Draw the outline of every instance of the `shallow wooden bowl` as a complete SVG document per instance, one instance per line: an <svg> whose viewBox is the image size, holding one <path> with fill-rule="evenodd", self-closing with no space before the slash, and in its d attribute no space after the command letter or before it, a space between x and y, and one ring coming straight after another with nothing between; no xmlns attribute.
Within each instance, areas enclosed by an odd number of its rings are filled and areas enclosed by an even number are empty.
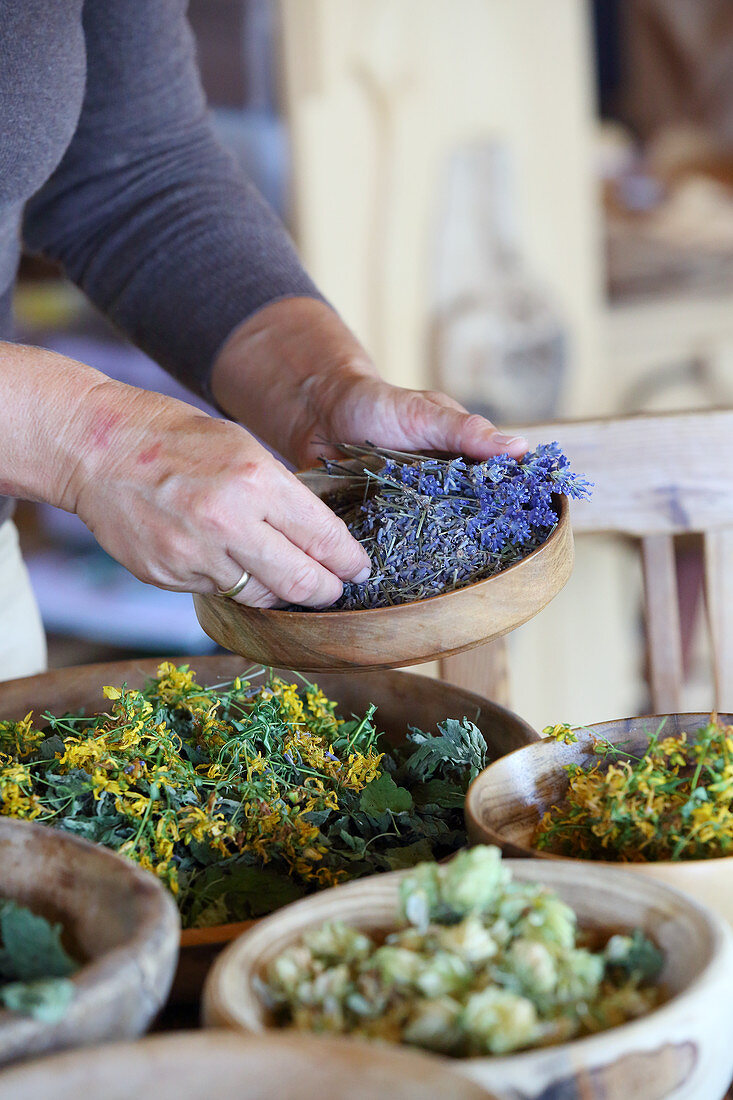
<svg viewBox="0 0 733 1100"><path fill-rule="evenodd" d="M307 672L349 669L385 669L425 662L476 647L512 631L539 613L564 586L572 571L574 553L567 498L554 497L559 516L558 524L544 544L523 560L496 575L453 592L397 606L372 610L308 612L250 608L219 596L193 595L199 624L210 637L226 649L263 664L300 669ZM312 471L299 476L320 496L339 486L336 480Z"/></svg>
<svg viewBox="0 0 733 1100"><path fill-rule="evenodd" d="M12 899L55 922L62 923L70 952L84 963L72 979L76 992L62 1021L52 1025L10 1011L0 1010L0 1063L52 1051L114 1039L134 1038L143 1033L166 999L174 973L179 943L179 917L173 900L153 875L146 873L125 858L68 834L32 823L0 818L0 896Z"/></svg>
<svg viewBox="0 0 733 1100"><path fill-rule="evenodd" d="M536 849L532 843L534 831L544 812L563 799L568 785L564 766L573 763L589 766L600 759L591 752L591 738L578 729L579 743L567 745L544 739L495 761L471 784L464 807L470 842L496 844L508 855L567 862L586 867L622 866L625 870L650 876L687 892L714 909L733 925L733 857L687 861L619 864L613 861L574 860ZM587 730L614 743L622 743L633 753L643 752L648 744L647 732L654 732L665 718L665 733L672 736L686 731L691 734L709 722L709 713L691 713L623 719L591 725ZM724 714L719 716L725 724L733 723L733 715Z"/></svg>
<svg viewBox="0 0 733 1100"><path fill-rule="evenodd" d="M318 683L328 696L337 700L343 713L363 713L370 702L378 704L377 722L391 744L403 742L410 725L430 730L449 717L468 717L480 728L492 758L540 739L528 724L508 710L465 690L429 678L406 673L381 671L366 675L335 674L319 676ZM125 683L138 689L155 674L160 660L149 658L59 670L38 676L0 683L0 720L19 719L33 708L38 718L46 709L56 713L84 711L88 714L107 707L101 687ZM176 1002L191 1002L197 999L210 964L221 947L256 922L248 921L202 929L184 930L181 940L182 952L172 996ZM195 669L202 684L228 681L245 671L241 657L228 655L212 657L175 657L176 664L188 664Z"/></svg>
<svg viewBox="0 0 733 1100"><path fill-rule="evenodd" d="M498 1100L495 1096L436 1062L404 1050L385 1048L339 1039L284 1034L250 1039L227 1032L205 1031L149 1038L134 1044L111 1044L94 1051L60 1055L0 1073L0 1100L39 1100L42 1096L58 1100L77 1100L83 1096L116 1100L155 1096L156 1100L183 1100L216 1096L216 1100L336 1100L435 1100L439 1097L454 1100Z"/></svg>
<svg viewBox="0 0 733 1100"><path fill-rule="evenodd" d="M656 1100L673 1095L676 1100L698 1100L721 1097L733 1075L733 1028L729 1008L733 968L733 934L723 920L693 900L663 884L615 869L581 868L571 862L507 861L516 880L539 882L555 890L577 913L582 927L611 932L641 928L664 951L665 963L661 980L669 997L661 1007L637 1020L595 1035L551 1047L499 1057L442 1060L506 1100L571 1097L586 1100ZM260 1035L272 1028L272 1021L257 992L256 979L275 955L301 938L305 930L336 918L368 932L386 932L395 926L399 883L405 872L395 872L331 889L274 913L226 949L207 978L203 1002L203 1023Z"/></svg>

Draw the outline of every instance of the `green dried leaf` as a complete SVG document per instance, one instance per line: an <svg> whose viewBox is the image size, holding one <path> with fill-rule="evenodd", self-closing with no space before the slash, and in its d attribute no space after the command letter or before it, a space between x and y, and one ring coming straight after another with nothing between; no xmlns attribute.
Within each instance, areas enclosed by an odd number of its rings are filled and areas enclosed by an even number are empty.
<svg viewBox="0 0 733 1100"><path fill-rule="evenodd" d="M421 861L433 859L433 853L432 848L428 840L423 839L402 847L393 847L385 850L381 854L391 870L400 870L413 867Z"/></svg>
<svg viewBox="0 0 733 1100"><path fill-rule="evenodd" d="M462 771L469 769L471 779L484 768L486 760L486 743L479 729L465 717L461 720L448 719L438 727L438 734L426 733L413 728L409 736L410 742L418 746L408 759L406 772L416 780L428 781L437 775L444 776L446 771Z"/></svg>
<svg viewBox="0 0 733 1100"><path fill-rule="evenodd" d="M449 780L439 779L433 779L424 784L416 786L413 792L413 797L416 805L421 808L432 806L439 808L453 808L462 810L465 803L465 793L461 786Z"/></svg>
<svg viewBox="0 0 733 1100"><path fill-rule="evenodd" d="M58 924L52 925L43 917L12 901L5 901L0 904L0 929L4 950L4 961L12 965L12 976L26 983L40 979L68 977L78 969L78 965L68 954L61 943L62 927Z"/></svg>
<svg viewBox="0 0 733 1100"><path fill-rule="evenodd" d="M407 812L413 808L413 798L408 790L397 785L390 775L384 772L365 787L361 794L360 807L363 812L375 816L390 811L394 813Z"/></svg>
<svg viewBox="0 0 733 1100"><path fill-rule="evenodd" d="M0 988L0 1001L7 1009L28 1015L42 1022L52 1024L59 1022L64 1016L74 996L74 985L70 980L62 978L52 978L35 981L10 983Z"/></svg>

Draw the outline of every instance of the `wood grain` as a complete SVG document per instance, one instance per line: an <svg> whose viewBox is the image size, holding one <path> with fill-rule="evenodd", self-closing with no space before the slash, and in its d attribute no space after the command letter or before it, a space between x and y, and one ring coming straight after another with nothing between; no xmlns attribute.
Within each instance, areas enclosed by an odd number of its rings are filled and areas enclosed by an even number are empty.
<svg viewBox="0 0 733 1100"><path fill-rule="evenodd" d="M511 695L507 646L504 638L500 638L464 653L442 658L440 662L440 677L446 682L478 692L505 706Z"/></svg>
<svg viewBox="0 0 733 1100"><path fill-rule="evenodd" d="M326 694L337 701L344 714L362 714L372 701L378 706L376 722L390 744L402 743L411 725L431 730L448 717L466 717L475 722L485 739L490 760L540 738L528 724L506 709L479 696L435 680L405 672L379 671L367 674L322 674L317 681ZM140 688L154 675L160 660L149 658L59 670L38 676L0 683L0 720L17 720L33 709L38 716L45 711L93 713L107 707L101 687L126 683L130 688ZM176 1002L191 1003L199 996L205 975L221 947L246 929L252 921L182 932L182 950L172 996ZM222 683L243 673L248 666L239 656L173 657L176 664L190 664L204 684Z"/></svg>
<svg viewBox="0 0 733 1100"><path fill-rule="evenodd" d="M532 445L558 439L573 468L595 483L591 501L571 501L571 520L576 533L606 531L639 537L716 530L733 526L733 479L729 476L733 463L733 410L691 412L533 425L520 429Z"/></svg>
<svg viewBox="0 0 733 1100"><path fill-rule="evenodd" d="M61 1021L53 1025L0 1009L0 1064L60 1049L117 1039L134 1038L143 1033L167 998L178 954L179 920L174 901L156 879L125 858L75 837L37 824L0 818L0 893L63 925L74 954L85 962L72 980L75 988L73 1000Z"/></svg>
<svg viewBox="0 0 733 1100"><path fill-rule="evenodd" d="M650 688L653 708L661 714L679 711L683 676L681 636L674 544L671 536L655 535L641 540L645 600L645 616Z"/></svg>
<svg viewBox="0 0 733 1100"><path fill-rule="evenodd" d="M520 881L538 882L556 891L577 913L581 927L596 931L640 928L662 948L666 957L661 979L670 998L661 1010L628 1024L585 1039L503 1057L459 1059L452 1063L457 1070L504 1096L534 1098L565 1095L600 1100L622 1100L643 1095L645 1100L659 1100L670 1095L691 1100L722 1095L733 1072L733 1048L727 1010L733 954L733 935L723 921L694 902L659 883L609 868L583 867L567 862L508 861L514 877ZM203 1004L203 1022L261 1036L273 1026L254 982L274 956L300 939L306 930L336 918L365 931L382 933L396 926L399 882L405 875L400 871L329 890L272 915L229 947L221 956L206 982Z"/></svg>
<svg viewBox="0 0 733 1100"><path fill-rule="evenodd" d="M557 439L574 469L594 483L591 501L571 501L569 514L576 535L606 532L641 539L646 598L645 605L651 694L654 708L662 712L679 709L682 680L681 642L672 535L704 532L710 633L718 708L733 710L733 581L733 493L733 410L721 410L541 424L510 429L526 436L531 446ZM441 666L442 677L506 701L509 696L500 694L504 682L500 656L494 652L491 664L479 671L469 658L458 656Z"/></svg>
<svg viewBox="0 0 733 1100"><path fill-rule="evenodd" d="M198 620L207 634L226 649L264 664L294 667L306 672L335 671L345 669L384 669L423 663L476 647L505 634L533 617L560 591L572 573L573 543L566 498L558 498L559 524L544 544L525 559L488 579L445 594L397 606L373 610L308 612L250 608L219 596L193 595Z"/></svg>
<svg viewBox="0 0 733 1100"><path fill-rule="evenodd" d="M77 1054L56 1056L0 1074L0 1100L78 1100L83 1097L123 1100L154 1097L159 1100L214 1097L218 1100L344 1100L426 1100L445 1096L457 1100L497 1100L496 1096L457 1074L447 1062L405 1050L382 1048L341 1039L291 1035L275 1035L249 1040L231 1033L208 1031L153 1037L134 1044L115 1044Z"/></svg>
<svg viewBox="0 0 733 1100"><path fill-rule="evenodd" d="M715 692L715 705L718 710L733 711L733 530L707 532L704 541L705 576L705 600L710 634Z"/></svg>
<svg viewBox="0 0 733 1100"><path fill-rule="evenodd" d="M562 801L569 783L565 767L571 763L588 767L599 760L592 752L592 739L579 730L579 743L567 745L546 739L510 754L490 765L472 784L467 795L465 810L469 840L473 843L497 844L508 855L569 864L592 873L595 868L610 867L610 861L568 859L534 847L532 840L536 827L545 811ZM716 859L622 864L626 872L664 882L686 891L718 913L733 926L733 857ZM649 715L586 726L590 733L639 754L646 748L649 733L654 732L663 720L665 733L671 736L693 732L708 723L709 713ZM721 714L721 721L733 724L733 714Z"/></svg>

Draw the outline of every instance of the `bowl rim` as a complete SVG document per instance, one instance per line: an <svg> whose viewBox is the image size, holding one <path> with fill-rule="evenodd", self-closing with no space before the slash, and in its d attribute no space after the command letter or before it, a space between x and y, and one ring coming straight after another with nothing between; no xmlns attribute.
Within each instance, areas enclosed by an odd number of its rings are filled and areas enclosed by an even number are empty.
<svg viewBox="0 0 733 1100"><path fill-rule="evenodd" d="M459 1066L470 1066L503 1064L518 1058L540 1060L548 1056L568 1056L582 1044L582 1049L605 1048L610 1037L643 1034L647 1020L663 1021L677 1011L681 1001L695 997L700 987L712 981L723 982L725 969L719 965L725 955L733 967L733 930L721 916L684 891L666 882L651 878L640 880L632 873L618 866L605 868L601 873L613 885L626 887L622 892L645 892L651 905L655 895L671 895L698 919L702 919L709 933L710 954L702 969L694 975L686 987L643 1015L607 1029L548 1046L536 1046L503 1055L478 1055L465 1058L448 1058L449 1063ZM207 975L201 1002L204 1021L211 992L229 962L236 964L238 952L250 933L246 932L222 952ZM532 873L542 874L547 864L535 869L536 860L510 857L501 861L509 865L512 875L518 870L523 880L532 882ZM291 1030L269 1026L263 1019L260 1029L255 1032L241 1024L217 1022L215 1026L235 1028L247 1035L261 1036L273 1032ZM375 886L395 887L411 870L407 869L377 875ZM367 879L341 885L319 893L320 898L333 891L351 890L371 880ZM572 875L581 875L580 861L566 860L563 870ZM253 967L248 985L253 999L261 1006L261 999L253 987L255 974ZM304 898L287 907L290 911L304 908L312 899ZM282 910L264 919L263 924L282 919ZM251 931L262 935L268 930L262 927ZM550 882L550 889L558 889ZM245 989L246 977L242 976Z"/></svg>
<svg viewBox="0 0 733 1100"><path fill-rule="evenodd" d="M3 831L21 829L36 835L52 833L62 846L75 848L83 854L113 865L117 872L116 877L120 885L136 883L150 909L143 924L137 923L125 933L125 938L115 946L94 957L80 961L79 967L70 977L80 997L91 992L108 978L126 960L137 960L143 947L150 942L178 928L178 934L173 937L173 943L177 954L180 931L180 919L175 901L156 876L110 849L60 829L30 821L1 817L0 822L0 840ZM0 1007L0 1021L29 1019ZM58 922L65 926L67 918L62 914ZM40 1021L35 1021L43 1028L49 1026ZM4 896L12 898L12 892Z"/></svg>
<svg viewBox="0 0 733 1100"><path fill-rule="evenodd" d="M173 1058L180 1052L185 1056L194 1044L196 1057L206 1050L213 1061L222 1054L243 1054L244 1061L249 1050L260 1050L264 1047L274 1058L282 1050L291 1050L297 1055L302 1050L322 1049L323 1058L337 1057L345 1073L354 1069L348 1065L351 1051L361 1051L364 1057L382 1057L391 1065L401 1061L408 1071L415 1059L423 1060L426 1053L417 1048L394 1044L386 1045L375 1052L372 1043L358 1038L333 1035L318 1035L281 1029L258 1035L238 1033L231 1029L215 1029L189 1026L181 1031L148 1033L135 1040L114 1040L84 1048L75 1048L58 1051L3 1067L0 1083L0 1096L6 1099L8 1085L27 1084L27 1077L33 1083L37 1074L47 1084L44 1071L57 1070L62 1073L82 1059L92 1059L93 1067L119 1055L130 1056L141 1063L150 1062L151 1078L156 1072L156 1065L159 1061L164 1069L166 1057ZM462 1076L451 1061L432 1054L431 1060L446 1084L457 1076L457 1084L476 1085L473 1097L484 1096L486 1100L500 1100L499 1096L485 1087Z"/></svg>
<svg viewBox="0 0 733 1100"><path fill-rule="evenodd" d="M235 604L241 613L249 618L265 617L275 623L292 621L294 617L321 625L335 621L336 617L378 615L386 613L404 613L428 604L435 607L438 601L445 601L464 593L475 593L489 584L518 570L550 548L561 538L571 532L569 499L566 495L554 493L553 497L559 502L558 520L552 530L543 543L525 557L493 575L446 592L419 599L385 607L329 611L292 611L282 608L261 608L239 603ZM194 593L194 600L235 602L216 594L206 594Z"/></svg>
<svg viewBox="0 0 733 1100"><path fill-rule="evenodd" d="M483 824L480 816L474 807L478 791L487 785L489 778L488 773L495 767L530 748L536 753L551 753L556 742L550 738L541 736L539 740L515 749L487 765L469 785L464 802L464 816L469 833L472 827L480 829L485 838L474 843L491 844L501 848L505 843L511 847L512 855L508 858L532 859L631 871L631 873L644 872L656 867L678 870L685 867L720 866L733 860L733 855L698 859L639 861L604 860L599 858L587 859L577 856L569 856L539 849L507 839L504 834ZM654 721L673 717L682 718L696 718L707 711L644 715L598 722L592 724L572 727L573 732L584 733L613 722ZM564 766L558 763L555 770L561 770Z"/></svg>
<svg viewBox="0 0 733 1100"><path fill-rule="evenodd" d="M195 668L202 681L209 677L216 679L212 666L222 662L236 662L246 668L247 659L233 653L212 653L150 656L68 667L0 683L0 698L4 687L19 687L30 691L30 684L52 676L57 686L67 680L72 683L80 666L86 675L94 675L100 706L102 701L102 684L115 682L123 674L122 667L134 665L137 673L144 679L154 677L156 668L164 661L170 661L177 666L186 664ZM260 917L203 927L192 927L180 929L180 948L184 951L226 944L271 914ZM518 724L524 736L532 739L531 744L540 741L540 735L526 720L509 708L467 688L447 683L440 688L461 693L484 716L490 714ZM369 675L393 681L411 693L418 692L424 680L423 676L413 670L402 668L381 668L368 671ZM321 683L324 677L346 681L352 674L351 669L320 670L307 674L307 679ZM54 829L65 837L86 844L90 843L70 832ZM273 673L282 676L298 673L296 669L272 668ZM29 709L28 701L24 699L20 712ZM102 848L114 857L120 854L111 849ZM477 719L472 710L467 715L473 722ZM133 867L138 865L122 856L126 863ZM18 819L0 817L0 821L18 821ZM43 829L55 828L44 824ZM92 844L95 849L104 847ZM25 823L38 826L35 822Z"/></svg>

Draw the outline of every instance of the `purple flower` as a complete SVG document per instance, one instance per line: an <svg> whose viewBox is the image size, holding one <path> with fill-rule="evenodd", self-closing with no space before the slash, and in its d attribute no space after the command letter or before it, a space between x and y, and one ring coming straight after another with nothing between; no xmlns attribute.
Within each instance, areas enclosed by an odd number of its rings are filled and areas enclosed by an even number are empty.
<svg viewBox="0 0 733 1100"><path fill-rule="evenodd" d="M342 492L332 503L356 538L363 543L372 560L372 574L364 585L346 584L335 609L354 609L387 606L431 596L486 578L526 556L546 539L557 522L553 493L581 499L589 497L591 484L571 471L569 462L556 442L543 444L520 460L502 454L481 463L468 463L464 458L440 459L382 451L369 447L342 447L346 454L382 459L380 467L352 475L354 493L347 499ZM345 466L326 463L327 472L344 478Z"/></svg>

